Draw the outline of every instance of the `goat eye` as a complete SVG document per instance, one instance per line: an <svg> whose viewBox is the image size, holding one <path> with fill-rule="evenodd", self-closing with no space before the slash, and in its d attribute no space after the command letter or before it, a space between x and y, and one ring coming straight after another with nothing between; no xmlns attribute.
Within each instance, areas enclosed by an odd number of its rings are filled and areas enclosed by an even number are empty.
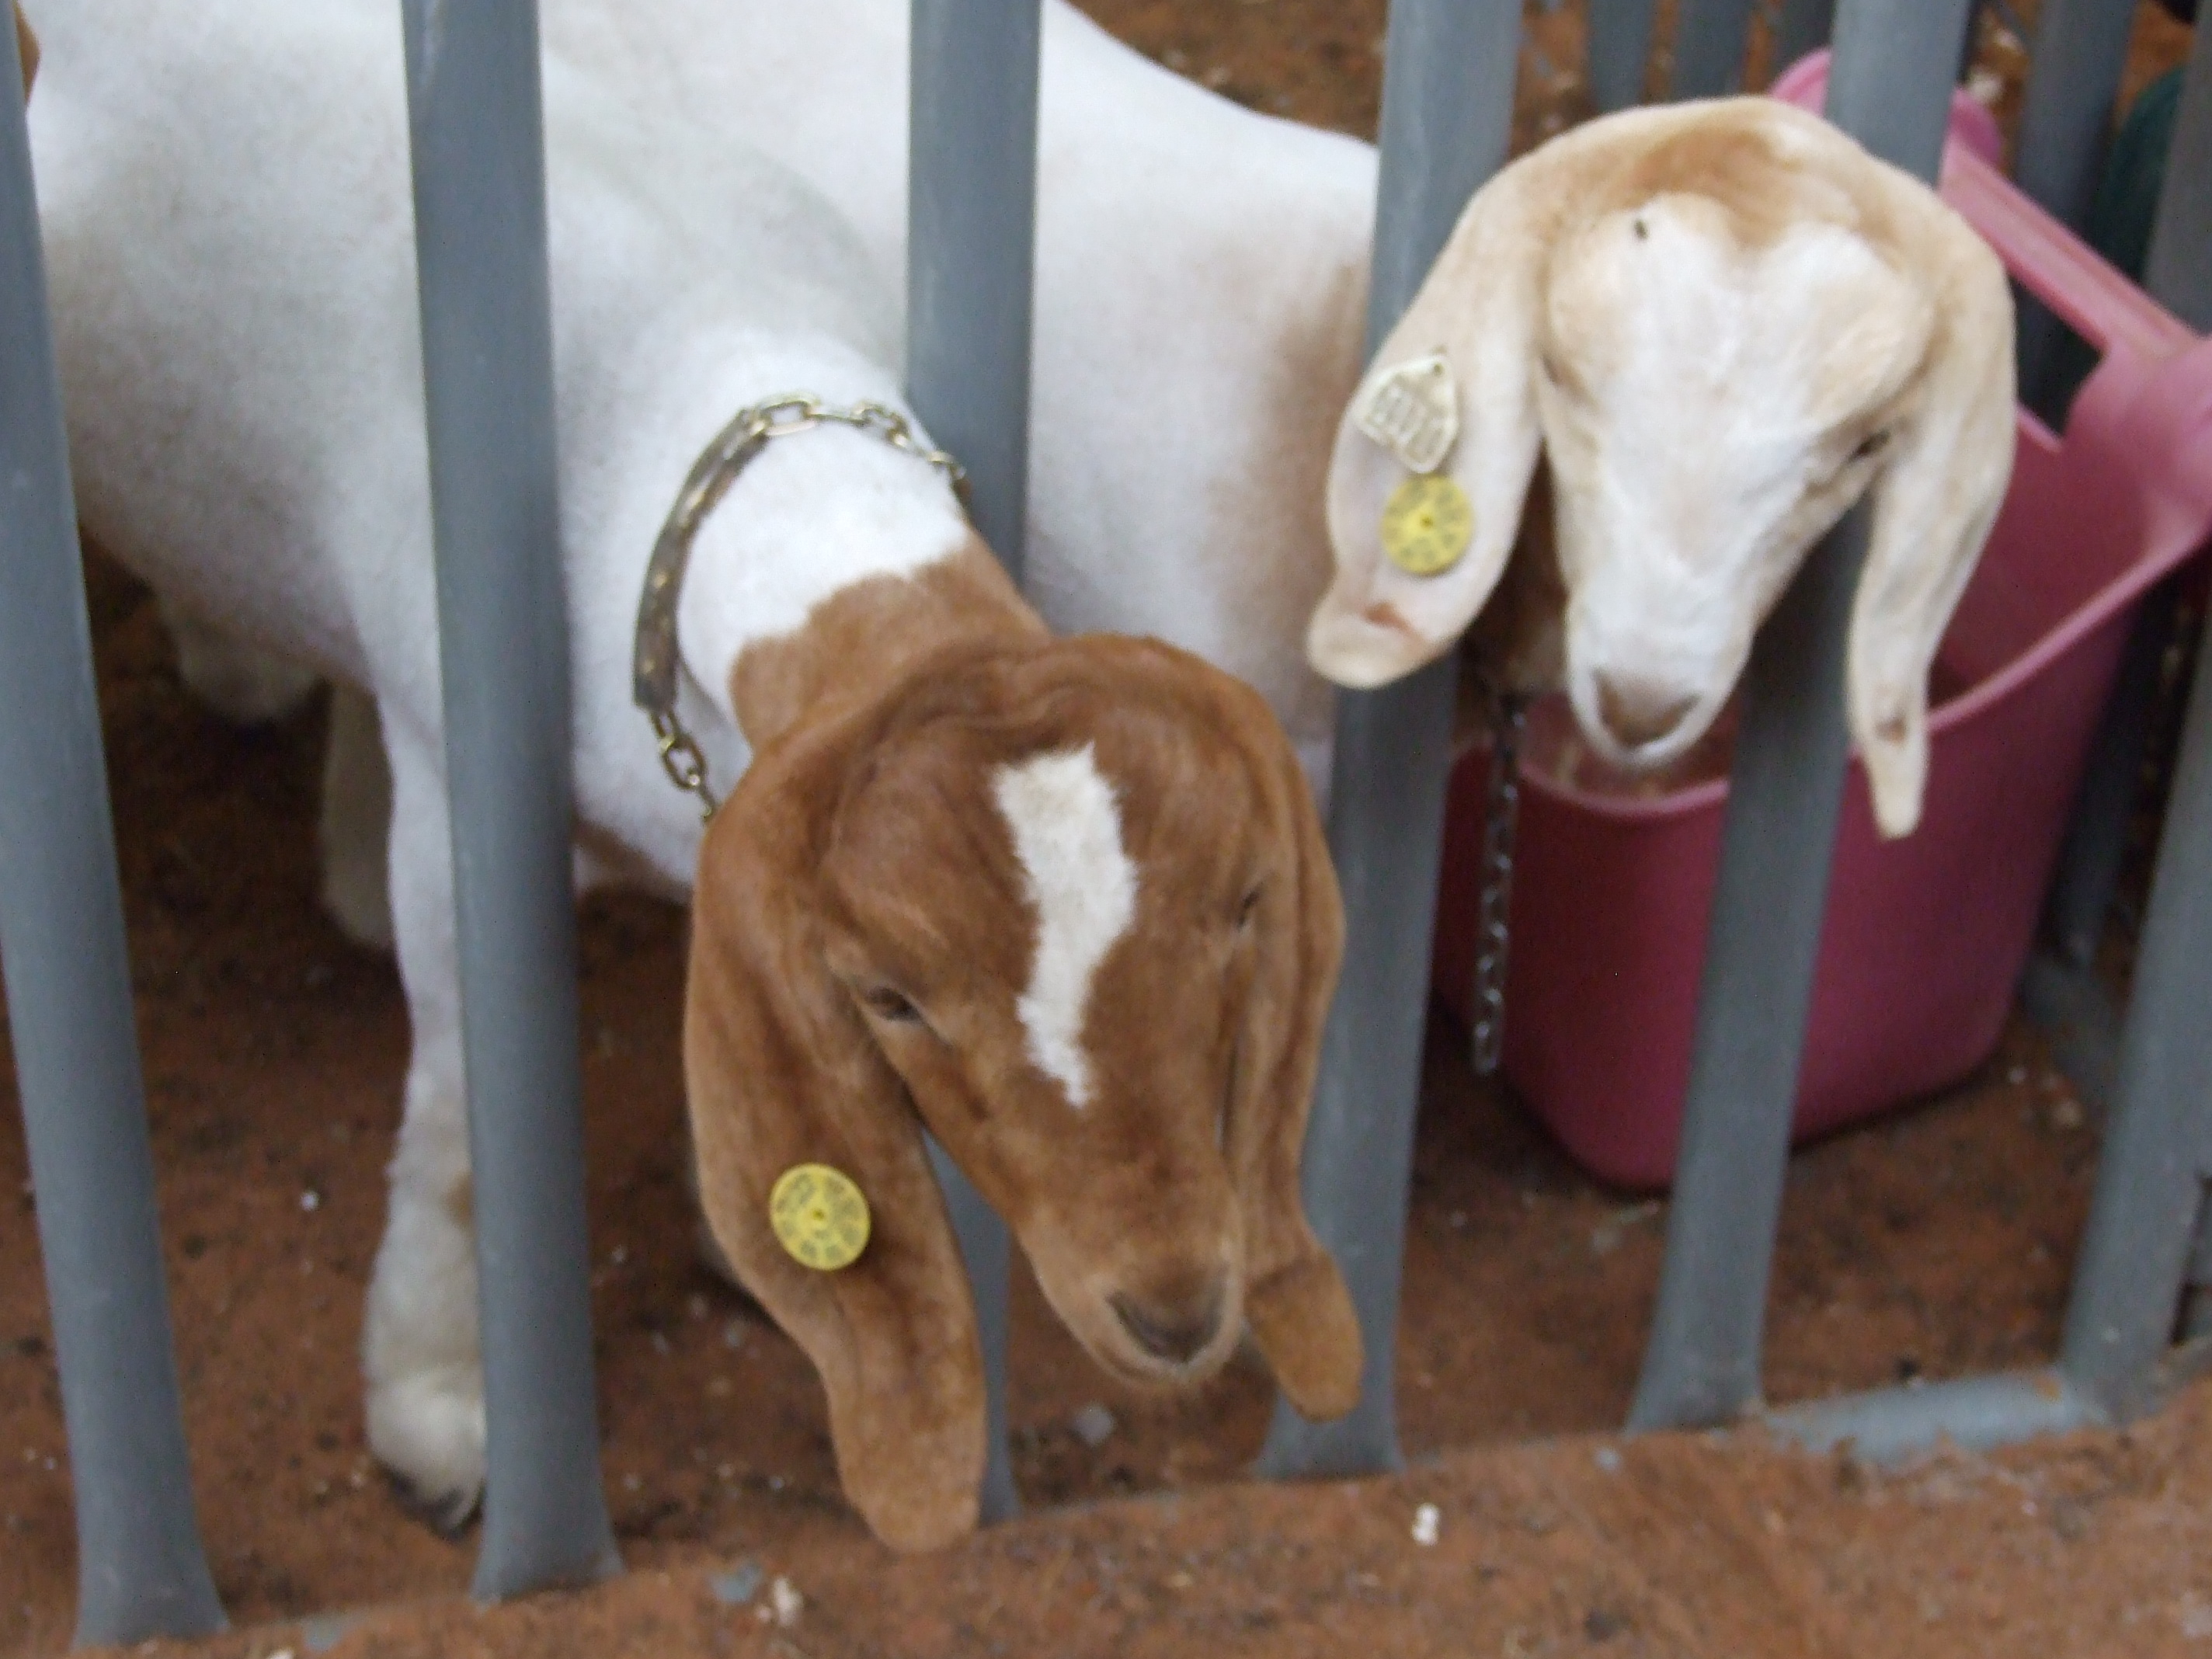
<svg viewBox="0 0 2212 1659"><path fill-rule="evenodd" d="M1863 440L1852 453L1851 459L1855 462L1869 459L1881 453L1889 441L1889 433L1886 430L1879 430Z"/></svg>
<svg viewBox="0 0 2212 1659"><path fill-rule="evenodd" d="M884 1021L895 1023L918 1023L921 1017L913 1002L901 993L889 987L878 986L860 992L861 1000L870 1013Z"/></svg>
<svg viewBox="0 0 2212 1659"><path fill-rule="evenodd" d="M1237 908L1236 918L1236 927L1240 933L1249 929L1255 916L1261 895L1261 889L1255 885L1244 895Z"/></svg>

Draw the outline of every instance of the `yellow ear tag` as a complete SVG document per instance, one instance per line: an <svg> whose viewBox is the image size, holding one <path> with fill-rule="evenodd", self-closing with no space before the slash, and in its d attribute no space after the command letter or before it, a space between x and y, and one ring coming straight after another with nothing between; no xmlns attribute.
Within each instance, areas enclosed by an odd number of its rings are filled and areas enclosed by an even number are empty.
<svg viewBox="0 0 2212 1659"><path fill-rule="evenodd" d="M852 1264L864 1252L872 1231L869 1206L857 1185L841 1171L824 1164L804 1164L787 1170L776 1180L769 1198L770 1221L776 1237L788 1254L803 1266L819 1271L837 1271Z"/></svg>
<svg viewBox="0 0 2212 1659"><path fill-rule="evenodd" d="M1447 475L1431 474L1407 477L1395 490L1385 506L1380 529L1383 550L1393 563L1413 575L1425 576L1443 573L1457 563L1468 549L1474 526L1473 509L1463 490Z"/></svg>

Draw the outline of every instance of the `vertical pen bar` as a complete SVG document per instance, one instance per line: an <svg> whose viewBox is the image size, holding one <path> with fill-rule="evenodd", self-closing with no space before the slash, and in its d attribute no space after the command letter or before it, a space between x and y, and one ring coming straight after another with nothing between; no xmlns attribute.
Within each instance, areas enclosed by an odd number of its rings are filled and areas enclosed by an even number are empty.
<svg viewBox="0 0 2212 1659"><path fill-rule="evenodd" d="M2147 253L2145 289L2165 307L2197 331L2212 333L2212 28L2200 25L2196 31L2166 172L2161 185L2153 238Z"/></svg>
<svg viewBox="0 0 2212 1659"><path fill-rule="evenodd" d="M1832 31L1836 0L1783 0L1775 40L1771 73L1777 76L1807 54L1827 46Z"/></svg>
<svg viewBox="0 0 2212 1659"><path fill-rule="evenodd" d="M444 702L488 1425L489 1474L475 1592L489 1599L603 1576L617 1566L600 1483L589 1303L572 870L568 659L558 524L539 59L533 0L404 0Z"/></svg>
<svg viewBox="0 0 2212 1659"><path fill-rule="evenodd" d="M934 441L958 457L969 473L968 509L977 529L1018 584L1024 567L1034 266L1036 148L1042 16L1040 0L914 0L912 8L907 374L908 398ZM1004 1224L948 1158L933 1156L972 1282L985 1360L989 1442L981 1510L986 1522L1010 1516L1018 1509L1007 1447L1006 1345L1010 1242Z"/></svg>
<svg viewBox="0 0 2212 1659"><path fill-rule="evenodd" d="M1655 27L1656 0L1588 0L1588 36L1586 72L1596 110L1607 113L1633 106L1642 100L1647 64Z"/></svg>
<svg viewBox="0 0 2212 1659"><path fill-rule="evenodd" d="M2148 1395L2157 1363L2173 1338L2191 1243L2212 1168L2212 1028L2203 1015L2212 999L2212 653L2201 645L2119 1047L2113 1103L2065 1327L2061 1365L2070 1380L2116 1413L2126 1413ZM2151 291L2198 329L2212 322L2212 30L2198 27L2148 262Z"/></svg>
<svg viewBox="0 0 2212 1659"><path fill-rule="evenodd" d="M1326 1035L1304 1158L1304 1191L1313 1225L1343 1270L1360 1319L1366 1354L1361 1401L1339 1422L1311 1425L1279 1403L1258 1468L1273 1476L1328 1475L1392 1468L1399 1462L1395 1409L1395 1354L1407 1192L1417 1108L1456 665L1449 657L1382 691L1339 695L1329 832L1347 913L1345 968ZM1380 190L1367 329L1370 352L1407 306L1471 195L1506 158L1520 37L1519 0L1394 0L1388 24Z"/></svg>
<svg viewBox="0 0 2212 1659"><path fill-rule="evenodd" d="M2045 901L2041 933L2048 945L2068 967L2087 969L2093 963L2124 862L2142 774L2146 732L2157 696L2161 665L2175 630L2178 595L2172 580L2160 583L2145 596L2132 623L2115 681L2100 721Z"/></svg>
<svg viewBox="0 0 2212 1659"><path fill-rule="evenodd" d="M173 1348L90 643L14 31L0 26L0 953L48 1288L76 1500L79 1571L77 1644L106 1645L214 1632L224 1623L198 1535Z"/></svg>
<svg viewBox="0 0 2212 1659"><path fill-rule="evenodd" d="M2014 168L2014 182L2054 216L2076 231L2084 224L2094 198L2136 11L2136 0L2042 0L2037 16L2033 55L2021 113Z"/></svg>
<svg viewBox="0 0 2212 1659"><path fill-rule="evenodd" d="M1638 1430L1725 1420L1759 1398L1764 1319L1788 1146L1848 747L1844 710L1844 648L1853 590L1865 550L1870 509L1862 502L1814 552L1756 641L1748 671L1700 999L1675 1195L1655 1323L1630 1421ZM1941 158L1955 53L1969 0L1842 0L1826 112L1876 155L1931 180Z"/></svg>
<svg viewBox="0 0 2212 1659"><path fill-rule="evenodd" d="M2212 936L2212 665L2200 647L2198 668L2136 963L2130 1004L2120 1041L2113 1103L2064 1329L2061 1365L2071 1381L2110 1410L2124 1415L2148 1393L2154 1365L2172 1340L2192 1231L2204 1194L2208 1108L2212 1108L2212 1027L2203 1017L2212 1000L2212 960L2204 945Z"/></svg>
<svg viewBox="0 0 2212 1659"><path fill-rule="evenodd" d="M1041 9L1039 0L913 0L907 374L908 394L936 442L957 456L968 471L969 510L978 530L1018 583L1023 571L1026 514Z"/></svg>
<svg viewBox="0 0 2212 1659"><path fill-rule="evenodd" d="M2148 596L2130 633L2119 677L2103 717L2045 905L2045 934L2066 962L2087 967L2100 940L2123 862L2160 660L2172 639L2176 600L2172 582ZM2201 333L2212 328L2212 167L2204 159L2212 155L2212 31L2199 30L2193 46L2146 263L2144 287L2162 305Z"/></svg>
<svg viewBox="0 0 2212 1659"><path fill-rule="evenodd" d="M2113 112L2136 11L2136 0L2043 0L2036 18L2033 52L2023 103L2014 173L2016 184L2061 222L2077 231L2086 223L2095 194L2112 126ZM2054 314L2031 296L2025 296L2019 323L2018 361L2025 401L2041 410L2049 401L2044 379L2063 331Z"/></svg>
<svg viewBox="0 0 2212 1659"><path fill-rule="evenodd" d="M1726 95L1741 89L1753 0L1679 0L1670 94L1676 100Z"/></svg>
<svg viewBox="0 0 2212 1659"><path fill-rule="evenodd" d="M971 1286L979 1340L985 1362L987 1430L986 1464L979 1501L979 1518L987 1524L1014 1517L1020 1507L1011 1465L1007 1392L1012 1241L1008 1228L933 1136L925 1140L930 1160L943 1190Z"/></svg>

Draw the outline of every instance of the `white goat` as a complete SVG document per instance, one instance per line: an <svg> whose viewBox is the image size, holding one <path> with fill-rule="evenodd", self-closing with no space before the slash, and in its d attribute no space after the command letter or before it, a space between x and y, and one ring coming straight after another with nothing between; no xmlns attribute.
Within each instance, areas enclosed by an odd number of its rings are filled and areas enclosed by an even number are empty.
<svg viewBox="0 0 2212 1659"><path fill-rule="evenodd" d="M1490 672L1529 691L1565 684L1583 732L1609 761L1649 769L1678 759L1712 726L1745 665L1754 633L1815 540L1867 489L1875 493L1871 546L1856 591L1848 649L1848 713L1884 835L1905 835L1917 823L1926 763L1926 682L1942 633L1989 533L2009 478L2014 429L2011 304L2002 264L1931 190L1803 111L1751 97L1626 112L1588 124L1517 161L1478 193L1343 420L1328 485L1337 578L1311 624L1311 659L1346 686L1382 684L1438 656L1469 629ZM1385 555L1383 519L1395 492L1437 461L1369 434L1373 393L1409 371L1443 388L1458 433L1442 469L1468 510L1458 547L1434 569L1407 569ZM1522 512L1540 453L1548 467L1549 500Z"/></svg>
<svg viewBox="0 0 2212 1659"><path fill-rule="evenodd" d="M769 444L700 531L678 615L685 716L720 781L743 777L702 845L693 804L668 787L629 690L631 632L649 550L693 459L736 410L798 387L836 403L897 402L896 311L840 217L789 173L636 103L620 109L556 53L545 80L563 545L574 659L574 771L585 873L698 893L686 1043L704 1206L721 1247L822 1370L848 1492L893 1542L941 1542L972 1522L983 1433L975 1330L915 1109L1012 1224L1054 1305L1099 1359L1127 1376L1182 1383L1218 1367L1246 1323L1310 1414L1345 1410L1357 1390L1358 1333L1340 1283L1298 1212L1296 1158L1339 941L1336 898L1310 798L1283 732L1249 690L1174 650L1106 639L1048 640L972 538L940 473L858 430L827 428ZM209 12L143 0L51 0L33 129L82 517L220 657L236 641L368 692L391 764L390 905L414 1036L387 1227L370 1292L364 1353L373 1448L449 1520L474 1504L484 1453L399 22L390 0L240 0ZM1274 665L1321 574L1288 486L1232 544L1243 568L1194 536L1190 504L1151 514L1140 463L1159 454L1184 492L1267 423L1233 407L1218 362L1179 382L1170 342L1152 390L1174 416L1065 429L1031 568L1063 615L1091 608ZM811 1273L777 1251L765 1218L777 1173L815 1158L857 1173L878 1209L867 1254L840 1274ZM1255 393L1307 411L1350 374L1326 318L1306 358L1261 363ZM1172 252L1153 280L1116 304L1233 315L1239 271L1193 272ZM1355 259L1313 277L1339 310L1356 311ZM1354 185L1359 153L1316 141ZM339 728L374 751L356 704ZM1293 458L1317 470L1326 426Z"/></svg>
<svg viewBox="0 0 2212 1659"><path fill-rule="evenodd" d="M1282 720L1317 787L1327 787L1334 692L1304 662L1303 631L1329 575L1328 543L1320 491L1337 418L1360 373L1376 160L1370 145L1249 111L1164 70L1115 40L1064 0L1044 0L1042 26L1027 592L1055 629L1105 629L1156 636L1195 652L1259 689ZM906 258L910 6L898 0L544 0L545 38L641 116L660 114L693 145L748 143L809 179L854 227L887 289L903 291Z"/></svg>
<svg viewBox="0 0 2212 1659"><path fill-rule="evenodd" d="M1199 88L1117 42L1064 0L1044 0L1041 75L1035 325L1026 592L1050 625L1065 632L1101 628L1163 638L1236 673L1268 699L1325 800L1333 728L1333 690L1305 662L1303 632L1330 568L1325 518L1318 492L1339 411L1358 377L1375 186L1375 152L1364 143L1253 112ZM886 290L903 292L907 226L909 6L890 0L544 0L540 18L547 46L637 118L637 143L670 177L719 186L717 156L766 153L811 183L854 228ZM168 601L186 680L217 707L241 719L264 718L304 692L306 679L252 653ZM374 933L377 900L352 837L337 823L331 908ZM356 757L336 750L333 777L352 770Z"/></svg>

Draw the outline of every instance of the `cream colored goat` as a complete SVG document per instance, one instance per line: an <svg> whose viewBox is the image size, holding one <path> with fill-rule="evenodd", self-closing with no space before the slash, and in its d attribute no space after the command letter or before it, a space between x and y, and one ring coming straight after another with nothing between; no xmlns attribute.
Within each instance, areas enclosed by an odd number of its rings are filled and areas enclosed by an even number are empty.
<svg viewBox="0 0 2212 1659"><path fill-rule="evenodd" d="M1876 161L1825 121L1778 102L1747 98L1630 112L1587 124L1508 167L1474 199L1412 306L1378 354L1374 376L1441 352L1458 387L1460 433L1445 469L1473 507L1467 555L1441 574L1413 575L1384 556L1379 524L1407 467L1346 411L1328 483L1337 573L1308 635L1314 665L1346 686L1384 684L1449 650L1494 597L1496 614L1477 634L1493 670L1528 690L1564 685L1590 742L1616 764L1654 768L1679 757L1712 725L1741 672L1755 631L1815 541L1869 487L1875 492L1872 544L1856 592L1848 648L1848 713L1884 835L1907 834L1917 822L1926 768L1926 680L1938 643L1993 522L2009 476L2014 428L2011 302L2002 264L1966 224L1917 179ZM1515 548L1540 453L1547 465L1554 519Z"/></svg>

